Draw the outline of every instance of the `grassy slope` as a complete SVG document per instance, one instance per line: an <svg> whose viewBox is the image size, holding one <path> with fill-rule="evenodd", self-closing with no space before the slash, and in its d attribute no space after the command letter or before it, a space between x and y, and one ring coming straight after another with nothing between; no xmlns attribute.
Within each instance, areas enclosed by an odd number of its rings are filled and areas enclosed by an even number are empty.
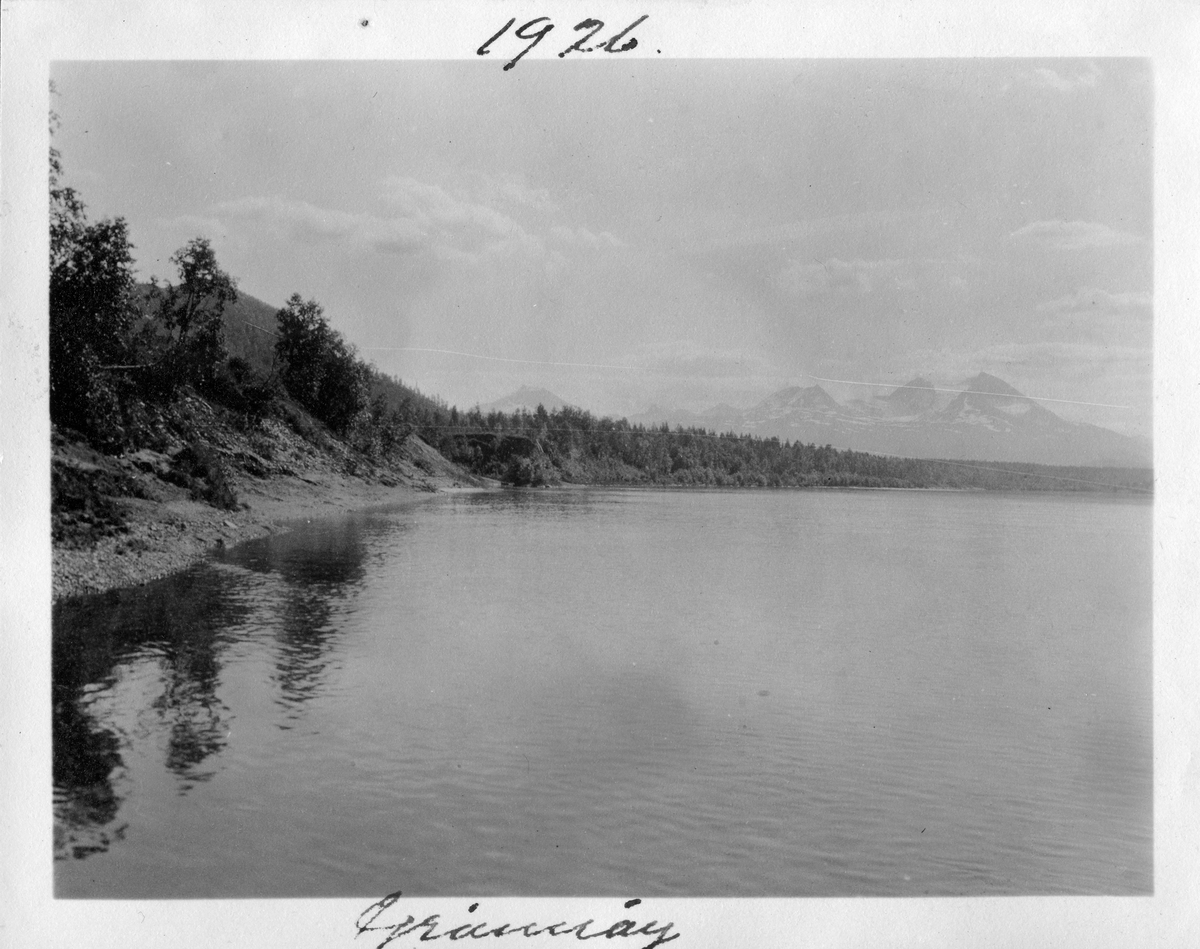
<svg viewBox="0 0 1200 949"><path fill-rule="evenodd" d="M451 464L413 435L384 459L369 459L329 433L293 405L249 429L233 414L190 393L163 415L161 450L145 449L116 456L104 454L63 432L54 433L52 452L52 533L54 544L54 598L137 584L188 566L216 547L276 531L292 522L341 513L366 506L410 501L440 489L488 485Z"/></svg>

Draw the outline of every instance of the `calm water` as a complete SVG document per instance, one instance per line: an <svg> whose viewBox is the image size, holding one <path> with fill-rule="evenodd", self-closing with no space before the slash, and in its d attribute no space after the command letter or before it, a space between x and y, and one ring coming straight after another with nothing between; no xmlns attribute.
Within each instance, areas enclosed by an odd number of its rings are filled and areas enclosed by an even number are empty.
<svg viewBox="0 0 1200 949"><path fill-rule="evenodd" d="M216 562L147 588L72 601L55 609L54 692L56 875L59 896L375 896L400 888L408 895L839 895L1146 893L1152 889L1150 504L1139 500L917 492L678 492L567 490L451 496L243 546Z"/></svg>

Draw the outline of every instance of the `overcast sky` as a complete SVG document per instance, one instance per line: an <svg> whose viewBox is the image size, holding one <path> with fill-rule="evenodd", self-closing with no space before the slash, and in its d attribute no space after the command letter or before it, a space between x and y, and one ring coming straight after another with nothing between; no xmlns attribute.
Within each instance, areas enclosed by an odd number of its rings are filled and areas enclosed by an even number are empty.
<svg viewBox="0 0 1200 949"><path fill-rule="evenodd" d="M480 60L448 63L72 63L53 66L67 180L80 190L93 216L122 215L129 221L142 274L171 278L170 254L193 236L206 235L243 290L277 307L294 291L322 302L333 325L381 369L462 406L496 399L525 383L603 413L632 414L652 404L700 410L721 401L745 407L779 388L825 378L896 386L919 374L947 387L985 370L1020 388L1062 416L1149 436L1152 350L1152 90L1149 66L1139 60L779 61L522 61L510 72ZM822 382L835 397L863 397L882 389Z"/></svg>

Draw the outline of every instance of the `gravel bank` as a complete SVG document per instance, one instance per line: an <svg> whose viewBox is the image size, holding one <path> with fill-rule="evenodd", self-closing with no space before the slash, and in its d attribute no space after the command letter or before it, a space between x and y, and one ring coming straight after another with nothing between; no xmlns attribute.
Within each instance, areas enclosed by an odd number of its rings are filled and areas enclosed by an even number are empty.
<svg viewBox="0 0 1200 949"><path fill-rule="evenodd" d="M210 425L210 450L223 458L225 480L236 503L228 510L196 498L196 492L179 473L179 458L146 450L115 456L101 454L81 443L55 437L53 464L57 502L53 515L52 583L54 600L139 585L183 569L207 557L213 550L281 531L313 519L332 517L368 508L418 502L439 491L488 489L497 485L456 468L418 439L411 438L386 465L351 464L346 450L332 442L318 448L274 423L256 434L255 453L238 433Z"/></svg>
<svg viewBox="0 0 1200 949"><path fill-rule="evenodd" d="M53 553L53 596L56 601L66 597L137 585L174 573L206 558L215 549L285 530L308 520L335 516L369 507L417 502L432 496L428 488L369 484L354 478L331 476L322 483L294 478L275 479L263 487L238 486L244 508L227 512L186 498L158 501L130 499L125 502L126 531L84 547L55 547Z"/></svg>

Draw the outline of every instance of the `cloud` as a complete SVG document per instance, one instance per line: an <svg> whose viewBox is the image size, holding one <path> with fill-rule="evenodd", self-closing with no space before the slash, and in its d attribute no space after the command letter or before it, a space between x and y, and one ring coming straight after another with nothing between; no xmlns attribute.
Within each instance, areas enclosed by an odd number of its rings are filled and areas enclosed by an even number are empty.
<svg viewBox="0 0 1200 949"><path fill-rule="evenodd" d="M597 233L583 226L556 225L536 231L515 217L461 190L450 191L438 185L403 176L393 176L382 181L383 200L374 211L354 212L319 207L306 201L275 196L246 198L225 202L216 209L223 216L259 221L273 228L282 238L310 245L326 243L357 243L376 253L404 257L426 256L436 260L478 264L488 260L518 257L541 261L553 272L566 264L561 252L546 249L550 238L566 249L591 250L626 246L608 230ZM514 179L487 180L480 183L498 201L524 208L526 216L555 209L546 192L525 188Z"/></svg>
<svg viewBox="0 0 1200 949"><path fill-rule="evenodd" d="M180 232L212 239L222 239L228 236L228 228L225 223L217 218L190 214L185 214L167 218L157 218L155 224L172 232Z"/></svg>
<svg viewBox="0 0 1200 949"><path fill-rule="evenodd" d="M776 370L772 363L761 354L744 348L728 349L701 346L685 339L642 346L628 358L630 363L654 375L678 377L695 377L710 381L721 378L748 378L774 374Z"/></svg>
<svg viewBox="0 0 1200 949"><path fill-rule="evenodd" d="M626 245L610 232L606 231L596 234L584 227L572 228L558 225L551 228L551 235L565 243L591 249L598 249L604 247L622 247Z"/></svg>
<svg viewBox="0 0 1200 949"><path fill-rule="evenodd" d="M1036 308L1040 312L1052 314L1080 314L1091 313L1144 311L1147 316L1152 305L1152 294L1148 291L1138 291L1114 293L1098 288L1080 288L1074 293L1049 301L1039 303Z"/></svg>
<svg viewBox="0 0 1200 949"><path fill-rule="evenodd" d="M1034 67L1026 76L1027 81L1035 87L1049 89L1066 94L1073 93L1079 90L1095 88L1102 74L1098 66L1094 62L1089 62L1083 67L1064 65L1057 70L1046 67Z"/></svg>
<svg viewBox="0 0 1200 949"><path fill-rule="evenodd" d="M249 197L221 203L215 208L221 217L261 222L286 240L311 245L335 243L360 245L379 254L405 256L428 255L444 261L476 263L490 257L518 254L542 256L545 244L516 221L488 207L450 194L439 187L407 178L393 178L385 182L385 208L393 213L353 212L319 207L306 201L280 197Z"/></svg>
<svg viewBox="0 0 1200 949"><path fill-rule="evenodd" d="M778 289L789 295L798 296L847 290L860 293L870 293L884 286L900 289L915 289L915 279L906 270L906 262L898 260L864 260L858 259L847 261L836 258L830 258L822 261L793 261L777 274L774 282Z"/></svg>
<svg viewBox="0 0 1200 949"><path fill-rule="evenodd" d="M384 182L385 200L396 213L398 218L419 232L432 251L445 258L466 257L472 259L523 252L541 255L544 251L544 242L529 232L513 218L461 194L451 194L439 186L418 181L409 177L391 177Z"/></svg>
<svg viewBox="0 0 1200 949"><path fill-rule="evenodd" d="M506 205L512 208L523 208L547 215L555 215L561 211L561 205L555 201L548 189L531 187L523 177L512 174L492 174L481 172L472 172L469 177L472 190L480 202L492 206Z"/></svg>
<svg viewBox="0 0 1200 949"><path fill-rule="evenodd" d="M307 202L276 197L247 197L220 203L216 209L221 216L261 222L285 233L291 239L310 245L348 237L361 231L369 222L368 217L335 210L320 208Z"/></svg>
<svg viewBox="0 0 1200 949"><path fill-rule="evenodd" d="M727 233L714 237L706 236L684 245L691 253L700 253L732 249L794 244L802 242L849 236L857 238L864 232L888 232L894 229L916 232L926 232L945 225L954 211L940 204L901 210L876 210L802 219L765 227L754 227Z"/></svg>
<svg viewBox="0 0 1200 949"><path fill-rule="evenodd" d="M1073 293L1037 304L1036 311L1044 316L1039 332L1044 339L1084 345L1098 345L1114 351L1128 349L1149 352L1152 340L1153 309L1152 296L1147 290L1115 293L1092 287L1083 287Z"/></svg>
<svg viewBox="0 0 1200 949"><path fill-rule="evenodd" d="M1132 361L1140 362L1150 358L1151 352L1147 346L1115 346L1109 343L1090 341L1037 341L996 344L976 351L968 355L969 361L985 370L991 367L1013 370L1036 370L1049 376L1058 373L1067 376L1082 375L1094 378L1098 367L1126 364Z"/></svg>
<svg viewBox="0 0 1200 949"><path fill-rule="evenodd" d="M1139 243L1143 239L1135 234L1118 230L1097 222L1073 221L1068 222L1056 219L1033 222L1009 234L1010 239L1028 239L1053 248L1071 250L1120 246Z"/></svg>

